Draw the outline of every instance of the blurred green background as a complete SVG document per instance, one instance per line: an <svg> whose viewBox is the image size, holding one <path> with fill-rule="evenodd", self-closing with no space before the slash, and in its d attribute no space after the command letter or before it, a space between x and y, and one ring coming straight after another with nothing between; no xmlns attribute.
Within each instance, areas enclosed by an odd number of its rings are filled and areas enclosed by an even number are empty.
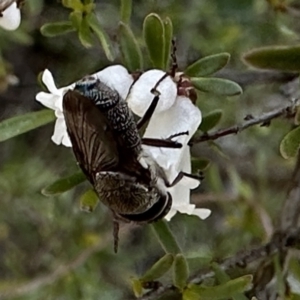
<svg viewBox="0 0 300 300"><path fill-rule="evenodd" d="M79 200L81 195L89 186L87 182L57 197L46 197L41 194L41 189L59 178L73 173L77 168L71 149L53 144L50 139L54 123L45 126L0 144L0 299L134 299L129 278L140 276L159 258L163 255L163 251L149 226L125 226L120 233L120 249L117 255L113 253L111 213L101 204L90 214L80 211ZM193 147L192 154L212 160L205 172L205 179L198 190L193 193L192 201L199 207L211 208L212 214L206 221L190 216L177 214L170 222L170 226L187 256L219 259L232 255L238 251L266 242L276 226L292 172L294 160L283 160L279 153L279 142L292 126L287 120L276 120L268 127L253 127L237 135L227 136L216 141L216 145L202 143ZM266 0L226 0L144 1L134 0L131 27L141 44L143 20L147 14L154 12L172 19L177 43L179 68L183 69L198 58L221 52L231 53L231 61L220 76L239 80L244 89L244 95L228 98L199 92L197 103L204 115L215 109L221 109L224 115L218 129L240 123L247 114L258 115L278 107L285 107L298 89L293 82L289 86L276 83L265 84L258 82L252 84L242 76L248 69L241 61L242 54L256 47L276 44L289 45L298 42L300 25L299 18L274 11ZM99 44L89 49L83 48L75 32L52 38L42 36L39 30L43 23L66 20L70 11L62 6L60 1L27 0L22 10L22 23L18 31L10 32L0 29L0 47L2 64L10 74L14 74L20 80L18 85L7 85L7 75L0 77L0 120L42 108L35 100L35 94L42 89L37 82L37 75L47 67L52 73L59 87L111 64L106 58ZM118 54L117 33L120 19L120 2L114 1L96 1L96 11L99 20L111 39ZM201 266L201 260L193 260L191 271ZM167 274L161 282L171 282ZM122 58L118 55L114 63L120 63Z"/></svg>

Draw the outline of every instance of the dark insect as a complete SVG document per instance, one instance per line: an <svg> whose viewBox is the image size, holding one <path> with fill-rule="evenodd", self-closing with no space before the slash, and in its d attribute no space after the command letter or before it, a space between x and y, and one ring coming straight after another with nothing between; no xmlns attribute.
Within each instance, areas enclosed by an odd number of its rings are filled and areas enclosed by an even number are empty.
<svg viewBox="0 0 300 300"><path fill-rule="evenodd" d="M144 117L137 124L125 100L121 98L119 94L94 77L87 77L77 83L74 89L67 92L63 99L63 108L67 129L78 164L94 188L102 202L111 209L114 215L114 225L115 251L117 252L119 221L142 223L149 223L163 218L170 210L172 203L172 198L166 188L174 185L184 176L193 176L180 172L173 182L169 183L163 170L142 148L142 143L152 146L178 148L183 146L171 139L177 136L187 134L186 132L176 134L164 140L160 139L141 139L138 130L148 122L159 100L158 93L154 98Z"/></svg>

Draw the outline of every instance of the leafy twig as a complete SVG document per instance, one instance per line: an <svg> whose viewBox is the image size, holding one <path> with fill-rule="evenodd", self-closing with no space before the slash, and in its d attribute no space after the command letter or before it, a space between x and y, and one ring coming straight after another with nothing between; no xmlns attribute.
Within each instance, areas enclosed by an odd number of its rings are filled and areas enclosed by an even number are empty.
<svg viewBox="0 0 300 300"><path fill-rule="evenodd" d="M211 140L215 140L222 137L232 134L236 134L252 126L260 124L262 126L266 126L270 124L271 120L282 116L289 117L293 116L296 105L297 104L293 103L286 107L274 110L270 112L264 114L256 118L250 115L246 116L245 120L247 121L243 124L239 125L235 125L224 129L221 129L211 133L205 133L199 136L193 137L189 144L192 145L206 141Z"/></svg>
<svg viewBox="0 0 300 300"><path fill-rule="evenodd" d="M291 230L285 233L279 233L275 234L270 242L266 244L251 250L241 252L232 257L226 259L219 263L219 268L226 272L238 267L246 268L249 264L264 258L269 257L285 249L296 247L300 244L300 229L298 230ZM170 291L175 289L175 287L171 285L167 285L161 286L158 289L148 292L138 300L152 300L157 299L166 293ZM215 272L210 269L205 270L200 270L197 274L190 278L189 283L198 284L202 282L206 279L211 278L215 276Z"/></svg>

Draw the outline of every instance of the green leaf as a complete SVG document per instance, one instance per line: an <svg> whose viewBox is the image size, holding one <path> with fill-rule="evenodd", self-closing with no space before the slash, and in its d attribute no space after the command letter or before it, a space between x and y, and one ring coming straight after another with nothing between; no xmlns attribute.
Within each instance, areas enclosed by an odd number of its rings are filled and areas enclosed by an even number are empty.
<svg viewBox="0 0 300 300"><path fill-rule="evenodd" d="M146 282L155 280L161 277L170 269L172 265L174 260L174 256L172 254L168 253L169 254L166 254L153 265L140 279L142 282Z"/></svg>
<svg viewBox="0 0 300 300"><path fill-rule="evenodd" d="M212 263L212 267L215 273L215 276L218 281L218 282L222 284L227 282L231 280L231 279L227 273L222 269L221 269L217 263ZM236 295L232 296L232 300L246 300L248 299L245 295L241 293L237 293Z"/></svg>
<svg viewBox="0 0 300 300"><path fill-rule="evenodd" d="M293 71L300 72L300 46L298 45L296 46L287 46L289 47L281 46L274 46L266 47L255 49L245 54L243 57L244 62L249 65L258 68L265 69L269 69L281 71Z"/></svg>
<svg viewBox="0 0 300 300"><path fill-rule="evenodd" d="M75 12L70 13L69 18L73 26L73 27L77 29L77 31L79 31L81 26L82 20L82 14L81 12L77 12L73 11Z"/></svg>
<svg viewBox="0 0 300 300"><path fill-rule="evenodd" d="M169 66L169 62L171 57L171 47L173 35L173 25L171 20L168 16L163 22L164 26L164 38L165 42L164 53L164 69L167 70L168 70Z"/></svg>
<svg viewBox="0 0 300 300"><path fill-rule="evenodd" d="M78 34L79 39L81 43L84 47L88 48L92 47L93 43L93 41L89 23L89 19L87 15L82 18L82 22L81 22Z"/></svg>
<svg viewBox="0 0 300 300"><path fill-rule="evenodd" d="M297 107L296 110L296 112L294 120L295 125L300 125L300 107Z"/></svg>
<svg viewBox="0 0 300 300"><path fill-rule="evenodd" d="M121 6L120 10L121 20L123 23L127 24L129 23L132 11L132 0L121 0Z"/></svg>
<svg viewBox="0 0 300 300"><path fill-rule="evenodd" d="M131 278L131 282L133 291L136 298L140 297L142 294L143 290L142 283L139 279L133 278Z"/></svg>
<svg viewBox="0 0 300 300"><path fill-rule="evenodd" d="M94 0L82 0L84 5L86 6L94 3Z"/></svg>
<svg viewBox="0 0 300 300"><path fill-rule="evenodd" d="M144 38L151 61L154 68L164 69L165 65L165 52L164 54L165 46L165 38L164 25L161 19L157 14L152 13L145 17L143 28L143 34Z"/></svg>
<svg viewBox="0 0 300 300"><path fill-rule="evenodd" d="M45 109L36 112L32 112L28 113L5 120L0 123L0 142L7 140L11 138L27 132L44 125L51 122L55 120L54 110Z"/></svg>
<svg viewBox="0 0 300 300"><path fill-rule="evenodd" d="M177 254L182 252L177 242L168 225L165 220L161 220L151 224L151 226L160 243L162 247L165 251L167 253Z"/></svg>
<svg viewBox="0 0 300 300"><path fill-rule="evenodd" d="M84 193L80 198L80 209L83 211L88 212L90 213L94 211L96 207L99 202L99 199L97 195L93 189L90 189Z"/></svg>
<svg viewBox="0 0 300 300"><path fill-rule="evenodd" d="M238 95L242 93L242 88L236 83L232 81L226 79L216 78L205 78L193 77L192 76L191 81L195 88L203 92L208 92L221 95L229 96L233 96Z"/></svg>
<svg viewBox="0 0 300 300"><path fill-rule="evenodd" d="M187 67L188 68L184 71L185 75L192 77L203 77L211 75L225 67L228 62L230 58L230 54L223 52L225 53L221 53L205 57L197 61L191 65Z"/></svg>
<svg viewBox="0 0 300 300"><path fill-rule="evenodd" d="M46 187L42 190L42 194L46 196L50 196L60 194L65 192L73 188L86 180L86 176L81 172L77 172L79 173L72 174L72 175L58 180Z"/></svg>
<svg viewBox="0 0 300 300"><path fill-rule="evenodd" d="M286 134L282 140L280 144L280 152L283 158L288 159L296 156L299 150L300 144L300 127L297 127Z"/></svg>
<svg viewBox="0 0 300 300"><path fill-rule="evenodd" d="M173 285L179 289L181 292L185 288L189 274L189 270L186 258L182 255L184 254L177 254L175 257L173 268Z"/></svg>
<svg viewBox="0 0 300 300"><path fill-rule="evenodd" d="M212 162L208 159L204 158L195 158L193 157L191 161L192 165L192 174L194 174L196 173L200 170L204 170L208 168L211 163Z"/></svg>
<svg viewBox="0 0 300 300"><path fill-rule="evenodd" d="M43 35L49 37L53 37L59 35L65 34L69 32L75 31L75 29L73 26L72 22L68 21L61 21L63 22L48 23L44 24L41 28L40 30Z"/></svg>
<svg viewBox="0 0 300 300"><path fill-rule="evenodd" d="M205 286L200 286L192 284L186 289L184 290L183 295L183 300L218 300L231 298L238 293L244 292L250 288L252 280L252 275L246 275L229 281L223 284L211 287Z"/></svg>
<svg viewBox="0 0 300 300"><path fill-rule="evenodd" d="M120 34L120 45L125 64L130 71L142 70L143 68L143 60L141 50L135 37L129 26L121 22L120 22L119 26Z"/></svg>
<svg viewBox="0 0 300 300"><path fill-rule="evenodd" d="M84 6L80 0L62 0L62 3L64 7L71 8L71 9L79 11L83 11L84 7Z"/></svg>
<svg viewBox="0 0 300 300"><path fill-rule="evenodd" d="M114 53L112 45L110 40L108 36L101 26L96 17L94 14L91 14L88 19L88 22L90 26L99 40L106 56L109 61L113 61L114 59Z"/></svg>
<svg viewBox="0 0 300 300"><path fill-rule="evenodd" d="M223 110L215 110L211 112L203 117L202 121L199 127L200 130L204 132L207 132L213 128L218 124L222 117L223 112L221 111Z"/></svg>

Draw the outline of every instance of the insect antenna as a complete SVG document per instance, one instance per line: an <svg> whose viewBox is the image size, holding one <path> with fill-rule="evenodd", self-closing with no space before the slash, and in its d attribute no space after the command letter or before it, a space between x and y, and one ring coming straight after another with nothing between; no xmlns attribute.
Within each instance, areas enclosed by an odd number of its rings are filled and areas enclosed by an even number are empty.
<svg viewBox="0 0 300 300"><path fill-rule="evenodd" d="M177 49L176 45L176 41L174 37L172 40L172 44L171 59L171 69L170 73L171 77L173 77L174 79L177 69L178 71L178 65L176 53Z"/></svg>

